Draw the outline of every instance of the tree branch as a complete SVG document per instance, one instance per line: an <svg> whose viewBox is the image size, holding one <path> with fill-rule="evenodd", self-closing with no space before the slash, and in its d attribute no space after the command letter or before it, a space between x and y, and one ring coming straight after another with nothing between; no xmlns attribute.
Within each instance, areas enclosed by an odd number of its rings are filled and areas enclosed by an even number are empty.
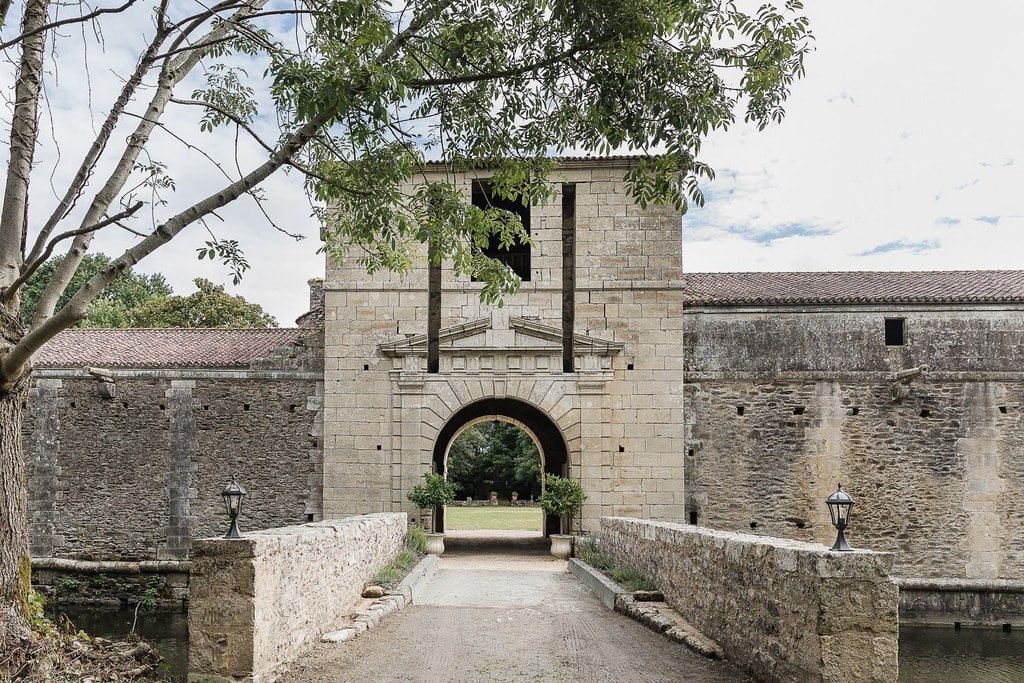
<svg viewBox="0 0 1024 683"><path fill-rule="evenodd" d="M23 32L33 34L22 43L22 54L17 74L13 115L10 127L9 146L10 152L2 206L0 210L0 287L17 279L28 218L28 200L33 158L38 139L38 107L42 84L43 58L46 34L34 30L46 22L48 7L48 0L26 0L22 26Z"/></svg>
<svg viewBox="0 0 1024 683"><path fill-rule="evenodd" d="M181 55L178 60L169 60L163 64L156 89L136 129L128 138L128 143L110 175L95 197L83 221L83 225L96 222L105 214L130 175L138 158L158 123L178 83L185 78L207 52L201 48ZM61 294L76 271L95 233L89 232L75 238L66 256L54 273L39 299L33 325L37 325L52 314ZM253 0L240 8L229 18L210 30L200 42L208 42L226 34L234 24L265 4L268 0ZM202 25L202 21L190 23L191 31ZM231 6L233 2L221 2L211 12L222 6ZM188 33L179 36L175 42L180 44Z"/></svg>
<svg viewBox="0 0 1024 683"><path fill-rule="evenodd" d="M13 0L0 0L0 26L6 25L6 18L8 13L10 9L13 4Z"/></svg>
<svg viewBox="0 0 1024 683"><path fill-rule="evenodd" d="M124 12L139 1L137 0L127 0L121 6L110 8L101 8L80 16L47 23L24 32L18 36L8 41L0 43L0 51L9 48L28 38L68 24L83 23L105 14L114 14ZM12 0L4 0L5 4L9 7ZM5 14L7 8L0 5Z"/></svg>
<svg viewBox="0 0 1024 683"><path fill-rule="evenodd" d="M170 102L187 106L197 106L206 108L216 112L234 123L239 127L246 131L255 142L269 152L273 152L273 147L266 143L247 122L228 110L214 103L191 99L174 98L172 97Z"/></svg>
<svg viewBox="0 0 1024 683"><path fill-rule="evenodd" d="M9 384L25 374L33 356L47 341L85 316L88 304L108 285L145 257L171 240L187 226L202 219L251 190L293 158L339 114L334 109L317 113L291 133L267 161L235 182L175 215L139 242L128 249L108 267L88 280L58 313L52 314L53 303L46 315L36 317L31 328L0 361L0 384ZM428 22L444 8L444 2L437 2L414 18L406 29L398 33L377 55L377 63L385 63ZM166 106L173 85L187 73L187 68L169 73L166 65L156 98ZM76 257L73 273L84 254L84 246L76 253L79 240L88 240L89 235L78 235L64 263ZM348 85L351 96L362 91L368 86L363 80ZM197 62L200 56L192 52L179 66L187 67ZM148 136L156 122L148 116L139 125L147 124L144 133ZM53 278L43 295L49 294L56 284Z"/></svg>
<svg viewBox="0 0 1024 683"><path fill-rule="evenodd" d="M103 153L118 121L137 90L145 75L156 61L156 51L166 38L166 34L158 30L137 65L130 78L125 83L118 97L101 126L100 131L84 158L74 178L35 239L32 249L26 259L26 267L33 268L38 267L39 255L47 239L56 226L72 208L84 189L99 159Z"/></svg>
<svg viewBox="0 0 1024 683"><path fill-rule="evenodd" d="M58 234L49 241L38 259L23 270L20 276L8 287L0 293L0 301L6 303L10 302L18 288L22 286L52 254L54 248L59 242L76 236L94 232L130 216L137 212L145 203L138 201L127 209L98 223Z"/></svg>
<svg viewBox="0 0 1024 683"><path fill-rule="evenodd" d="M288 137L286 141L267 161L235 182L170 218L140 242L128 249L105 269L88 280L60 311L33 325L27 334L18 341L0 361L0 375L6 383L22 375L36 352L59 332L85 317L88 305L102 290L143 258L171 240L186 227L223 207L258 185L282 166L318 133L334 115L334 112L321 112Z"/></svg>
<svg viewBox="0 0 1024 683"><path fill-rule="evenodd" d="M433 79L413 79L407 82L408 87L423 88L470 83L516 77L556 64L583 52L591 51L609 43L615 38L611 35L605 36L571 48L543 60L504 70Z"/></svg>

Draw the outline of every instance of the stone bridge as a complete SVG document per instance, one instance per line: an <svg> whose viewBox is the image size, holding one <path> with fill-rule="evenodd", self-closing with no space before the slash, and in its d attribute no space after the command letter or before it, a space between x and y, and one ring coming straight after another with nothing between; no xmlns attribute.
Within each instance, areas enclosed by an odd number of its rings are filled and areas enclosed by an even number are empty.
<svg viewBox="0 0 1024 683"><path fill-rule="evenodd" d="M196 543L190 618L190 681L304 681L399 680L420 681L468 680L723 681L745 679L744 672L762 681L896 681L899 591L889 576L893 556L866 551L832 552L819 545L707 530L693 526L620 518L602 518L599 535L600 546L620 563L638 568L665 592L658 629L676 640L648 632L602 605L602 601L629 612L630 599L584 563L570 559L573 574L585 577L581 584L541 546L497 546L487 557L469 552L456 539L441 560L429 555L405 582L371 606L357 602L364 585L399 551L407 522L404 514L378 514L253 533L241 540L211 539ZM712 663L675 642L701 643L703 651L723 654L728 663ZM585 585L596 586L601 597L589 595ZM400 620L387 616L405 606Z"/></svg>

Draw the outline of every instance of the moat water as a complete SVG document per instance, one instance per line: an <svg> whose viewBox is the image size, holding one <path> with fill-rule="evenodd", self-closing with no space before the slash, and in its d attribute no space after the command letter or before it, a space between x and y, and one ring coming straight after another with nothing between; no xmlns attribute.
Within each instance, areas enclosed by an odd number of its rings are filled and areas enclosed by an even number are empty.
<svg viewBox="0 0 1024 683"><path fill-rule="evenodd" d="M900 635L900 683L951 683L960 681L974 683L1019 683L1024 681L1024 630L1005 632L1000 629L965 629L958 631L951 628L901 626Z"/></svg>
<svg viewBox="0 0 1024 683"><path fill-rule="evenodd" d="M183 683L187 680L188 662L188 615L180 610L164 610L153 612L140 611L135 626L135 633L158 649L166 665L168 680L174 683ZM135 615L134 609L117 609L89 606L63 605L53 609L47 608L47 616L55 620L64 614L79 630L83 630L91 635L112 639L123 639L131 632Z"/></svg>
<svg viewBox="0 0 1024 683"><path fill-rule="evenodd" d="M1005 632L1000 629L964 629L958 632L952 628L902 626L900 636L899 683L949 683L962 681L973 683L1021 683L1024 679L1024 630ZM162 611L155 613L139 613L136 633L161 650L168 667L170 680L176 683L186 681L188 664L188 634L187 615L179 611ZM67 615L77 627L93 635L121 639L131 630L134 614L131 609L115 610L90 607L61 607L59 612Z"/></svg>

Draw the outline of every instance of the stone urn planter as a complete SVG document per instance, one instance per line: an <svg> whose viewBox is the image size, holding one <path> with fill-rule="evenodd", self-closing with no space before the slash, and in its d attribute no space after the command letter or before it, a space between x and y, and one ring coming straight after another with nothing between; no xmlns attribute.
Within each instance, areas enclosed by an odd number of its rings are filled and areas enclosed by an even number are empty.
<svg viewBox="0 0 1024 683"><path fill-rule="evenodd" d="M421 510L429 509L433 511L430 517L430 524L428 528L435 529L435 520L439 514L439 510L453 501L455 493L455 487L440 474L429 472L424 474L425 481L424 485L417 485L407 494L407 498ZM428 554L440 555L444 552L443 533L439 532L426 532L426 550Z"/></svg>
<svg viewBox="0 0 1024 683"><path fill-rule="evenodd" d="M433 555L442 555L445 549L444 544L444 534L437 532L428 532L426 535L426 553Z"/></svg>
<svg viewBox="0 0 1024 683"><path fill-rule="evenodd" d="M562 477L555 475L547 475L543 483L544 489L539 501L541 506L548 515L557 515L560 519L560 530L567 533L569 517L579 515L586 497L579 480L568 477ZM568 559L572 551L572 537L564 533L550 535L552 543L551 550L552 555L561 560Z"/></svg>
<svg viewBox="0 0 1024 683"><path fill-rule="evenodd" d="M572 555L572 536L565 534L550 534L551 544L551 554L557 559L562 560L566 560Z"/></svg>

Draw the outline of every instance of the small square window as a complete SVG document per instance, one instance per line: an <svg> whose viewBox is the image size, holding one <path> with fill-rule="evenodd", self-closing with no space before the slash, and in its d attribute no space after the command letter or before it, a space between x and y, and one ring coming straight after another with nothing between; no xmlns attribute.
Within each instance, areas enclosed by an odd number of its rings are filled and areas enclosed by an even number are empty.
<svg viewBox="0 0 1024 683"><path fill-rule="evenodd" d="M906 331L906 318L886 318L884 322L885 342L885 346L901 346L905 345Z"/></svg>

